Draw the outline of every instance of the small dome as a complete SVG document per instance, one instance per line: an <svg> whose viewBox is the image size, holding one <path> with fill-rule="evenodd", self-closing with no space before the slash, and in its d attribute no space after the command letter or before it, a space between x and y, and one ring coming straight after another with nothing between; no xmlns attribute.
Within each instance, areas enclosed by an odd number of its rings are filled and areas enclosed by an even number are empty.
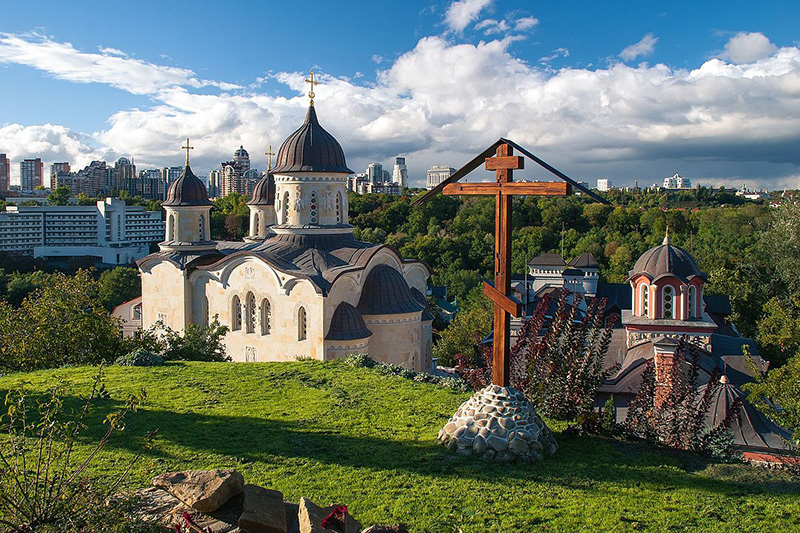
<svg viewBox="0 0 800 533"><path fill-rule="evenodd" d="M363 315L398 314L422 311L424 307L415 300L405 279L398 271L387 265L382 264L374 267L368 275L364 284L358 306L358 311Z"/></svg>
<svg viewBox="0 0 800 533"><path fill-rule="evenodd" d="M200 180L193 173L189 165L186 165L183 170L179 178L174 181L169 188L166 200L161 204L164 206L209 206L211 205L206 188Z"/></svg>
<svg viewBox="0 0 800 533"><path fill-rule="evenodd" d="M341 302L337 307L333 315L328 333L324 340L347 340L362 339L370 337L372 333L366 326L361 315L358 310L347 302Z"/></svg>
<svg viewBox="0 0 800 533"><path fill-rule="evenodd" d="M249 158L249 153L244 149L242 145L240 145L240 148L235 151L234 157L235 159L242 158Z"/></svg>
<svg viewBox="0 0 800 533"><path fill-rule="evenodd" d="M434 316L431 312L429 308L427 300L423 294L419 290L415 288L411 288L412 295L417 303L424 306L421 321L430 321L434 320Z"/></svg>
<svg viewBox="0 0 800 533"><path fill-rule="evenodd" d="M277 154L276 165L271 171L276 174L291 172L327 172L353 174L352 170L347 167L344 153L338 141L319 124L313 104L309 108L303 125L288 137L281 146Z"/></svg>
<svg viewBox="0 0 800 533"><path fill-rule="evenodd" d="M247 205L274 205L274 201L276 192L274 177L271 173L267 173L256 184L253 190L252 198Z"/></svg>
<svg viewBox="0 0 800 533"><path fill-rule="evenodd" d="M647 276L654 281L665 276L674 276L686 282L697 276L706 281L706 274L702 272L694 257L688 252L669 243L668 235L662 245L652 248L644 253L636 262L633 269L630 273L630 278L642 274Z"/></svg>

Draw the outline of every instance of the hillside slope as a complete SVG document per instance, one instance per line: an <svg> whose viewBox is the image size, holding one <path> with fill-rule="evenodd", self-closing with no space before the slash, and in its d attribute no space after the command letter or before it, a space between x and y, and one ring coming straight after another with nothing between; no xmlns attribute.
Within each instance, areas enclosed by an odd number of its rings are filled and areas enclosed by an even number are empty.
<svg viewBox="0 0 800 533"><path fill-rule="evenodd" d="M467 395L339 363L302 362L288 363L176 363L154 368L108 367L106 383L111 395L104 408L110 409L132 391L144 388L148 393L148 406L131 417L125 433L114 438L92 471L93 476L120 470L141 445L137 437L154 428L161 429L155 445L131 474L134 484L147 484L153 475L169 470L234 466L251 482L283 491L288 501L305 496L321 504L344 502L363 523L404 522L415 531L482 531L580 530L740 530L800 530L800 489L783 476L740 465L712 465L683 454L659 450L643 444L565 435L554 428L561 448L555 456L538 464L501 465L455 456L435 444L436 433ZM85 391L96 369L84 367L0 377L0 393L25 381L40 391L65 378L73 391Z"/></svg>

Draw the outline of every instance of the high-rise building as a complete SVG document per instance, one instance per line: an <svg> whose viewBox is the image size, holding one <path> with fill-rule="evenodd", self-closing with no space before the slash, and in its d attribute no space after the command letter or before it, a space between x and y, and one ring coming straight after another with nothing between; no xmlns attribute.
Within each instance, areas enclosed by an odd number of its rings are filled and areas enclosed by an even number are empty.
<svg viewBox="0 0 800 533"><path fill-rule="evenodd" d="M34 158L30 159L25 159L20 162L20 183L22 191L32 191L38 186L43 186L43 161L39 158Z"/></svg>
<svg viewBox="0 0 800 533"><path fill-rule="evenodd" d="M603 192L607 192L613 188L612 181L607 178L597 178L597 190Z"/></svg>
<svg viewBox="0 0 800 533"><path fill-rule="evenodd" d="M56 188L56 178L59 173L70 173L70 162L55 162L50 165L50 181L49 186L52 190Z"/></svg>
<svg viewBox="0 0 800 533"><path fill-rule="evenodd" d="M674 175L669 177L665 177L663 181L663 188L668 189L689 189L692 187L690 178L685 178L677 174Z"/></svg>
<svg viewBox="0 0 800 533"><path fill-rule="evenodd" d="M384 174L382 164L377 162L373 162L368 165L366 171L367 177L369 182L373 184L378 184L383 183L384 179Z"/></svg>
<svg viewBox="0 0 800 533"><path fill-rule="evenodd" d="M407 169L404 157L395 157L395 163L393 169L392 179L392 183L399 185L402 189L407 187L408 176Z"/></svg>
<svg viewBox="0 0 800 533"><path fill-rule="evenodd" d="M180 166L173 166L171 167L164 167L162 170L162 176L166 181L168 185L179 178L184 168Z"/></svg>
<svg viewBox="0 0 800 533"><path fill-rule="evenodd" d="M110 191L130 190L131 188L135 188L135 184L132 185L137 176L136 167L132 159L130 160L124 157L120 157L115 164L113 176L109 184L108 183Z"/></svg>
<svg viewBox="0 0 800 533"><path fill-rule="evenodd" d="M261 179L261 174L255 169L251 168L249 153L240 144L240 148L235 151L233 160L221 163L218 195L223 197L235 192L243 195L250 196L255 185Z"/></svg>
<svg viewBox="0 0 800 533"><path fill-rule="evenodd" d="M208 175L208 193L210 198L215 198L219 197L220 189L220 184L221 170L211 170Z"/></svg>
<svg viewBox="0 0 800 533"><path fill-rule="evenodd" d="M444 166L434 166L427 170L426 183L426 187L429 191L454 174L456 169Z"/></svg>
<svg viewBox="0 0 800 533"><path fill-rule="evenodd" d="M10 186L10 162L5 153L0 153L0 192L9 190Z"/></svg>

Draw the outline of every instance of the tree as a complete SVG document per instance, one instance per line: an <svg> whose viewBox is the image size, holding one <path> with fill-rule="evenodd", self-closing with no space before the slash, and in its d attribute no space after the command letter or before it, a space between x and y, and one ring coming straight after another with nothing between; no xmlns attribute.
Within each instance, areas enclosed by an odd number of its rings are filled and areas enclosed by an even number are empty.
<svg viewBox="0 0 800 533"><path fill-rule="evenodd" d="M138 270L134 268L124 267L116 267L102 273L99 280L99 297L106 309L110 311L123 302L128 301L141 295L141 279Z"/></svg>
<svg viewBox="0 0 800 533"><path fill-rule="evenodd" d="M784 366L772 369L765 375L758 374L756 382L747 384L743 387L750 393L749 399L755 406L772 420L783 427L794 429L795 447L800 440L800 350L784 364Z"/></svg>
<svg viewBox="0 0 800 533"><path fill-rule="evenodd" d="M186 325L185 330L181 333L166 327L164 335L165 348L162 355L165 360L183 360L213 362L223 362L232 360L225 353L224 337L228 330L227 326L221 325L215 317L214 321L208 326L191 323Z"/></svg>
<svg viewBox="0 0 800 533"><path fill-rule="evenodd" d="M64 206L68 204L71 195L71 191L69 187L65 185L60 185L48 195L47 199L48 205L60 206Z"/></svg>
<svg viewBox="0 0 800 533"><path fill-rule="evenodd" d="M237 240L242 234L244 224L241 216L233 214L225 216L225 230L227 231L229 238L233 240Z"/></svg>
<svg viewBox="0 0 800 533"><path fill-rule="evenodd" d="M0 369L13 371L60 367L66 364L96 364L104 360L112 360L119 354L120 342L120 327L118 321L109 316L98 298L98 284L86 270L79 270L74 277L59 273L50 275L42 285L24 299L20 307L16 310L4 302L0 302Z"/></svg>
<svg viewBox="0 0 800 533"><path fill-rule="evenodd" d="M433 356L438 358L440 364L447 366L453 366L456 361L456 355L461 355L473 364L477 361L477 345L481 338L490 332L492 323L492 307L490 301L482 293L480 289L476 288L471 292L460 311L455 315L450 324L441 334L440 339L434 347Z"/></svg>

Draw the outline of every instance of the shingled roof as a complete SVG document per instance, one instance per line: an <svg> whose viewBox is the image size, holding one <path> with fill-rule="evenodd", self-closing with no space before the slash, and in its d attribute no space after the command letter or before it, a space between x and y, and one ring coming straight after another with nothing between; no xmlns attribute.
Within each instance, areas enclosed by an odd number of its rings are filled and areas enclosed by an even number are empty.
<svg viewBox="0 0 800 533"><path fill-rule="evenodd" d="M364 339L369 337L373 334L366 326L360 313L357 309L347 302L341 302L334 312L328 332L324 340L347 340Z"/></svg>
<svg viewBox="0 0 800 533"><path fill-rule="evenodd" d="M353 174L352 170L347 167L344 151L336 139L319 124L314 105L308 107L308 111L304 123L284 141L278 152L275 165L271 171L276 174L291 172L327 172Z"/></svg>

